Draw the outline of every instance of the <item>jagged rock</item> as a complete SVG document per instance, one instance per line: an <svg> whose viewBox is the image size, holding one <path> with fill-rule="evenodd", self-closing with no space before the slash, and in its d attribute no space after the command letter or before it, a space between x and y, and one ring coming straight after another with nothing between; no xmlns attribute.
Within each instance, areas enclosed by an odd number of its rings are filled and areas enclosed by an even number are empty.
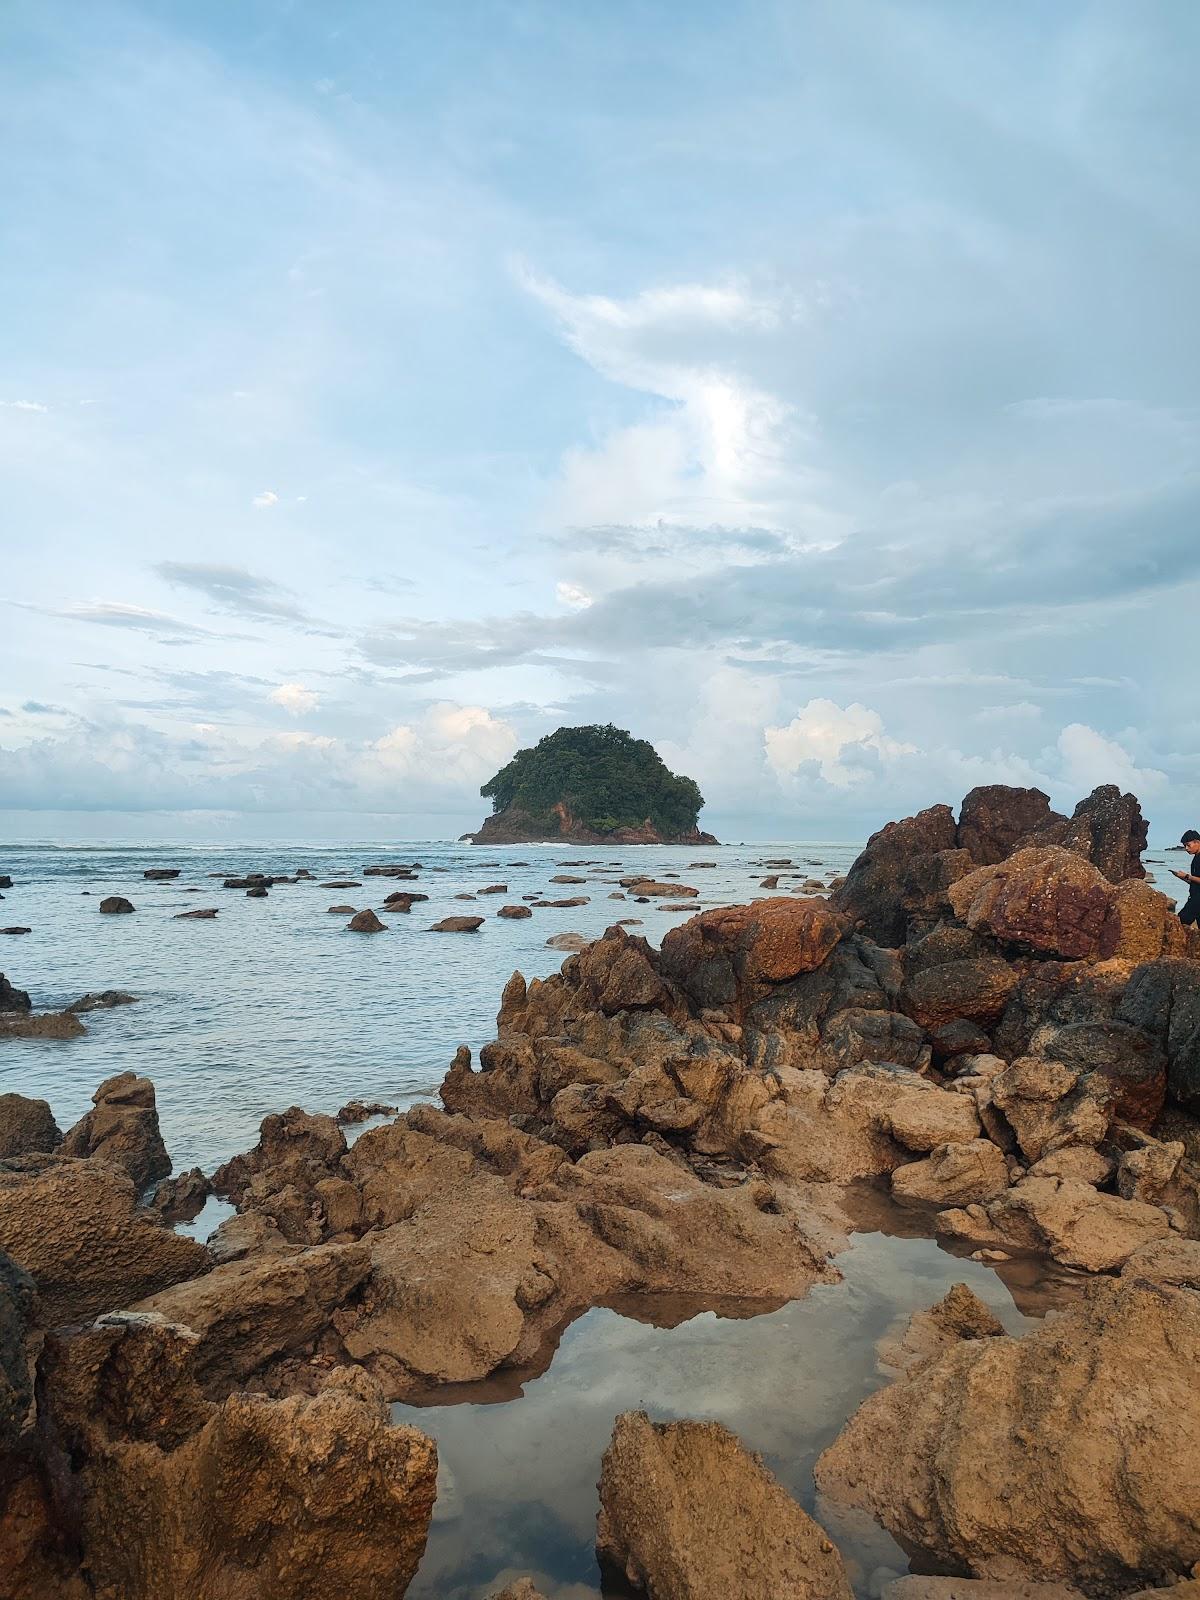
<svg viewBox="0 0 1200 1600"><path fill-rule="evenodd" d="M194 1365L198 1380L209 1393L223 1394L281 1357L309 1354L331 1327L335 1316L358 1291L371 1270L371 1256L366 1244L322 1244L309 1248L283 1246L264 1255L254 1254L218 1265L202 1277L182 1282L140 1300L133 1309L157 1314L170 1322L187 1327L198 1337Z"/></svg>
<svg viewBox="0 0 1200 1600"><path fill-rule="evenodd" d="M965 1283L954 1284L939 1303L911 1315L899 1336L885 1336L878 1347L881 1363L897 1371L910 1372L950 1348L960 1339L977 1339L1003 1336L1004 1326Z"/></svg>
<svg viewBox="0 0 1200 1600"><path fill-rule="evenodd" d="M62 1136L48 1103L44 1100L28 1098L16 1093L0 1094L0 1158L7 1158L33 1152L47 1152L55 1150L61 1144Z"/></svg>
<svg viewBox="0 0 1200 1600"><path fill-rule="evenodd" d="M1007 1581L976 1580L922 1575L904 1577L884 1584L880 1592L880 1600L1085 1600L1080 1591L1065 1584L1053 1583L1048 1584ZM1187 1600L1181 1592L1177 1600Z"/></svg>
<svg viewBox="0 0 1200 1600"><path fill-rule="evenodd" d="M847 1008L836 1012L820 1036L823 1049L835 1070L870 1062L886 1062L922 1073L928 1069L931 1059L931 1048L923 1028L910 1018L898 1012L875 1009Z"/></svg>
<svg viewBox="0 0 1200 1600"><path fill-rule="evenodd" d="M847 917L850 925L859 925L869 937L885 947L904 944L911 918L927 908L927 895L909 881L916 860L957 850L957 830L951 808L940 804L904 820L890 823L873 835L847 874L845 884L832 895L832 904ZM971 858L963 851L960 865L969 870Z"/></svg>
<svg viewBox="0 0 1200 1600"><path fill-rule="evenodd" d="M1067 1179L1027 1176L996 1199L984 1204L940 1211L935 1224L937 1234L978 1245L1048 1254L1059 1263L1093 1272L1108 1272L1120 1267L1139 1247L1166 1237L1170 1231L1167 1215L1159 1207L1098 1192L1091 1184Z"/></svg>
<svg viewBox="0 0 1200 1600"><path fill-rule="evenodd" d="M652 1423L643 1411L618 1415L601 1470L597 1551L652 1600L760 1600L769 1595L787 1595L793 1600L852 1600L843 1561L826 1534L787 1493L756 1456L747 1451L736 1436L717 1422Z"/></svg>
<svg viewBox="0 0 1200 1600"><path fill-rule="evenodd" d="M766 996L772 987L820 967L845 932L846 922L822 900L789 898L768 900L705 911L663 936L660 965L664 977L685 990L698 1006L741 1009Z"/></svg>
<svg viewBox="0 0 1200 1600"><path fill-rule="evenodd" d="M138 997L125 991L110 989L97 992L89 992L67 1006L64 1010L76 1014L105 1009L111 1009L128 1004L137 1003Z"/></svg>
<svg viewBox="0 0 1200 1600"><path fill-rule="evenodd" d="M1009 963L997 956L985 956L974 959L956 960L926 967L907 980L901 994L901 1003L906 1013L924 1028L933 1030L960 1020L986 1026L998 1022L1017 980L1017 974Z"/></svg>
<svg viewBox="0 0 1200 1600"><path fill-rule="evenodd" d="M1028 1177L1051 1177L1087 1183L1097 1187L1111 1179L1115 1166L1114 1160L1100 1151L1084 1145L1068 1145L1053 1151L1032 1164L1028 1169Z"/></svg>
<svg viewBox="0 0 1200 1600"><path fill-rule="evenodd" d="M156 1186L148 1207L164 1222L190 1221L198 1215L212 1191L211 1182L199 1167L195 1167L175 1176L164 1179Z"/></svg>
<svg viewBox="0 0 1200 1600"><path fill-rule="evenodd" d="M32 1008L29 994L14 987L1 971L0 974L0 1013L29 1013Z"/></svg>
<svg viewBox="0 0 1200 1600"><path fill-rule="evenodd" d="M1117 1193L1124 1199L1142 1201L1155 1205L1161 1203L1163 1193L1174 1176L1184 1155L1184 1145L1177 1141L1163 1143L1148 1139L1145 1144L1122 1153L1119 1160L1116 1178Z"/></svg>
<svg viewBox="0 0 1200 1600"><path fill-rule="evenodd" d="M1133 965L1123 960L1059 962L1039 959L1017 962L1018 981L993 1036L997 1050L1009 1060L1030 1052L1032 1039L1043 1026L1102 1021L1115 1015Z"/></svg>
<svg viewBox="0 0 1200 1600"><path fill-rule="evenodd" d="M481 917L465 916L451 916L441 920L432 926L430 931L441 932L476 932L485 920Z"/></svg>
<svg viewBox="0 0 1200 1600"><path fill-rule="evenodd" d="M960 1057L992 1052L992 1040L977 1024L958 1018L931 1029L930 1037L933 1060L941 1066L954 1070L950 1064L956 1062Z"/></svg>
<svg viewBox="0 0 1200 1600"><path fill-rule="evenodd" d="M360 1123L374 1116L395 1116L399 1109L395 1106L380 1102L366 1102L359 1100L352 1100L346 1104L337 1112L335 1120L341 1125L351 1125Z"/></svg>
<svg viewBox="0 0 1200 1600"><path fill-rule="evenodd" d="M213 1192L226 1196L241 1207L251 1201L271 1213L288 1238L295 1243L316 1242L321 1233L310 1225L315 1184L336 1175L347 1148L345 1136L335 1118L322 1114L310 1114L295 1106L282 1113L269 1115L261 1122L259 1143L250 1151L234 1157L212 1173Z"/></svg>
<svg viewBox="0 0 1200 1600"><path fill-rule="evenodd" d="M894 1168L891 1179L893 1193L902 1200L923 1202L944 1206L962 1206L987 1201L1004 1192L1009 1182L1007 1161L1002 1151L987 1138L939 1145L923 1160Z"/></svg>
<svg viewBox="0 0 1200 1600"><path fill-rule="evenodd" d="M1105 1082L1111 1094L1113 1114L1141 1128L1149 1128L1162 1110L1167 1089L1167 1063L1162 1047L1152 1034L1119 1020L1099 1019L1039 1028L1031 1040L1030 1053L1048 1057Z"/></svg>
<svg viewBox="0 0 1200 1600"><path fill-rule="evenodd" d="M128 1600L310 1600L354 1595L365 1600L401 1600L423 1552L436 1489L436 1447L414 1428L390 1425L379 1393L360 1374L337 1377L315 1395L272 1401L258 1395L234 1394L215 1405L204 1400L188 1367L196 1346L187 1330L145 1316L113 1319L50 1341L46 1359L50 1427L73 1472L69 1491L85 1568L97 1594Z"/></svg>
<svg viewBox="0 0 1200 1600"><path fill-rule="evenodd" d="M0 1162L0 1246L35 1279L47 1324L78 1320L131 1303L154 1291L207 1270L211 1259L202 1244L163 1228L135 1209L136 1193L132 1181L117 1165L42 1153Z"/></svg>
<svg viewBox="0 0 1200 1600"><path fill-rule="evenodd" d="M501 906L496 914L501 919L518 920L532 917L532 912L528 905L514 905Z"/></svg>
<svg viewBox="0 0 1200 1600"><path fill-rule="evenodd" d="M129 900L120 896L110 896L101 900L98 908L101 913L108 914L126 914L134 912L135 908Z"/></svg>
<svg viewBox="0 0 1200 1600"><path fill-rule="evenodd" d="M1184 952L1187 932L1179 925L1173 904L1164 895L1135 879L1113 884L1086 859L1061 846L1021 849L1000 864L976 869L951 886L947 896L956 916L973 930L987 933L1006 945L1060 959L1103 960L1114 957L1143 962Z"/></svg>
<svg viewBox="0 0 1200 1600"><path fill-rule="evenodd" d="M411 912L412 904L428 901L430 895L423 893L404 891L396 891L385 897L384 907L394 912L405 913Z"/></svg>
<svg viewBox="0 0 1200 1600"><path fill-rule="evenodd" d="M348 930L363 933L375 933L381 931L385 931L386 927L372 909L368 908L356 913L348 924Z"/></svg>
<svg viewBox="0 0 1200 1600"><path fill-rule="evenodd" d="M1077 1583L1094 1598L1117 1595L1136 1585L1183 1577L1200 1557L1200 1401L1194 1379L1200 1355L1200 1296L1131 1279L1096 1283L1087 1297L1023 1337L964 1341L867 1400L816 1464L817 1488L833 1501L867 1509L905 1544L981 1578Z"/></svg>
<svg viewBox="0 0 1200 1600"><path fill-rule="evenodd" d="M1132 1253L1121 1267L1121 1277L1126 1278L1141 1278L1147 1281L1200 1291L1200 1240L1183 1238L1177 1235L1172 1236L1141 1246Z"/></svg>
<svg viewBox="0 0 1200 1600"><path fill-rule="evenodd" d="M1170 1096L1181 1106L1200 1113L1200 964L1193 960L1172 959L1149 962L1136 968L1130 976L1116 1012L1120 1020L1153 1034L1162 1042L1167 1055L1167 1086Z"/></svg>
<svg viewBox="0 0 1200 1600"><path fill-rule="evenodd" d="M1108 1081L1056 1060L1025 1055L990 1079L991 1099L1013 1129L1024 1156L1031 1162L1067 1145L1098 1145L1107 1133L1114 1101Z"/></svg>
<svg viewBox="0 0 1200 1600"><path fill-rule="evenodd" d="M36 1318L37 1298L34 1280L8 1255L0 1253L0 1455L14 1448L30 1415L33 1399L33 1363L27 1337Z"/></svg>
<svg viewBox="0 0 1200 1600"><path fill-rule="evenodd" d="M63 1138L60 1152L65 1156L90 1157L118 1165L129 1175L138 1190L171 1172L171 1162L162 1139L157 1114L154 1087L150 1080L128 1071L105 1080L92 1095L93 1107Z"/></svg>
<svg viewBox="0 0 1200 1600"><path fill-rule="evenodd" d="M530 1579L522 1578L508 1585L503 1589L494 1593L491 1600L546 1600L546 1598Z"/></svg>
<svg viewBox="0 0 1200 1600"><path fill-rule="evenodd" d="M1129 793L1121 794L1116 785L1101 785L1077 805L1071 819L1055 823L1042 831L1042 836L1082 855L1113 883L1146 877L1141 857L1147 842L1148 826L1136 797Z"/></svg>
<svg viewBox="0 0 1200 1600"><path fill-rule="evenodd" d="M1048 795L1035 788L1023 789L1005 785L984 785L971 790L962 802L957 831L957 844L968 852L977 865L991 865L1003 861L1023 842L1050 825L1067 822L1065 818L1051 810Z"/></svg>

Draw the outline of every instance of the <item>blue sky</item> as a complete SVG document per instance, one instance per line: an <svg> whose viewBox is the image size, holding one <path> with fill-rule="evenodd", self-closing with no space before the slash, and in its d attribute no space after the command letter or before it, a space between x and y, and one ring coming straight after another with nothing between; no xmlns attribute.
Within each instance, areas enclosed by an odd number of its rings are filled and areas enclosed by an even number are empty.
<svg viewBox="0 0 1200 1600"><path fill-rule="evenodd" d="M615 720L700 781L719 834L856 838L885 819L990 780L1041 784L1063 805L1102 780L1138 790L1161 838L1196 820L1200 722L1194 683L1200 384L1197 9L1190 0L996 5L990 0L839 0L835 3L343 3L8 4L0 21L0 473L0 822L16 836L451 835L479 820L478 785L518 747L563 722Z"/></svg>

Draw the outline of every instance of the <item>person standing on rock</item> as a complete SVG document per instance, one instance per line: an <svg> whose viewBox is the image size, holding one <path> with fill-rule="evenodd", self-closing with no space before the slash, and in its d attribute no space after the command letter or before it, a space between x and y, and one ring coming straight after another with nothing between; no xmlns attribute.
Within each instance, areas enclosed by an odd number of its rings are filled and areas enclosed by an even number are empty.
<svg viewBox="0 0 1200 1600"><path fill-rule="evenodd" d="M1190 886L1187 900L1178 913L1178 919L1185 927L1192 926L1200 922L1200 875L1172 868L1173 875ZM1200 853L1200 833L1194 830L1186 830L1182 836L1181 844L1193 859Z"/></svg>

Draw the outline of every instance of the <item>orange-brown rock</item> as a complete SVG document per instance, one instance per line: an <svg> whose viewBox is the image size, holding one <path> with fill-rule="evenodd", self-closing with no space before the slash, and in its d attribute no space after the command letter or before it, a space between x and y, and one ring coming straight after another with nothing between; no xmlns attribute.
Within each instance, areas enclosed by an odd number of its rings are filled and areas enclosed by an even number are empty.
<svg viewBox="0 0 1200 1600"><path fill-rule="evenodd" d="M60 1154L92 1158L118 1165L128 1174L139 1191L171 1172L171 1161L161 1137L153 1082L128 1071L103 1081L92 1096L93 1109L65 1134L60 1149Z"/></svg>
<svg viewBox="0 0 1200 1600"><path fill-rule="evenodd" d="M745 1007L764 997L776 985L819 968L846 931L846 921L823 900L787 897L757 901L749 905L724 907L704 912L666 934L662 942L661 967L663 974L704 1006L721 1005Z"/></svg>

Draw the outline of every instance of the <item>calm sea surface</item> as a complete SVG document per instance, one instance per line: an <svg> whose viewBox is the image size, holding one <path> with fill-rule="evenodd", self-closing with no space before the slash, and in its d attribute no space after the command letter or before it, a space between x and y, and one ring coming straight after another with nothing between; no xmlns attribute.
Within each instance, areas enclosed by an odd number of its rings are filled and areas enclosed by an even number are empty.
<svg viewBox="0 0 1200 1600"><path fill-rule="evenodd" d="M291 1105L333 1113L351 1097L402 1105L434 1094L459 1043L477 1050L492 1037L502 987L516 968L530 978L556 972L566 954L546 947L547 937L568 931L594 938L619 917L640 917L639 932L655 943L690 911L758 896L767 858L789 857L799 876L781 878L780 892L845 871L859 849L856 844L792 843L704 849L529 846L494 852L470 846L406 841L395 846L323 847L0 845L0 872L14 878L0 905L0 926L28 925L29 935L0 937L0 969L42 1009L56 1009L87 992L118 987L138 995L139 1003L85 1016L86 1036L73 1041L0 1040L0 1088L48 1099L64 1130L87 1110L98 1082L132 1068L154 1080L164 1137L177 1168L211 1166L254 1143L262 1117ZM683 911L610 899L619 877L635 872L690 883L701 892ZM300 867L314 872L314 880L274 887L265 901L222 886L222 878L254 871L292 875ZM528 921L498 920L497 908L539 891L547 899L587 895L588 905L537 909ZM329 906L379 909L389 931L373 936L352 934ZM477 934L431 934L430 924L450 914L480 914L487 920ZM362 876L361 867L388 862L421 863L418 883ZM406 915L383 912L383 898L394 888L429 894ZM116 893L134 902L133 915L100 915L99 901ZM205 905L221 908L215 921L174 920L176 913ZM172 882L146 882L142 872L155 865L182 869ZM464 901L455 896L506 883L508 893ZM587 879L584 884L551 884L556 872ZM320 885L344 877L361 887L328 890Z"/></svg>

